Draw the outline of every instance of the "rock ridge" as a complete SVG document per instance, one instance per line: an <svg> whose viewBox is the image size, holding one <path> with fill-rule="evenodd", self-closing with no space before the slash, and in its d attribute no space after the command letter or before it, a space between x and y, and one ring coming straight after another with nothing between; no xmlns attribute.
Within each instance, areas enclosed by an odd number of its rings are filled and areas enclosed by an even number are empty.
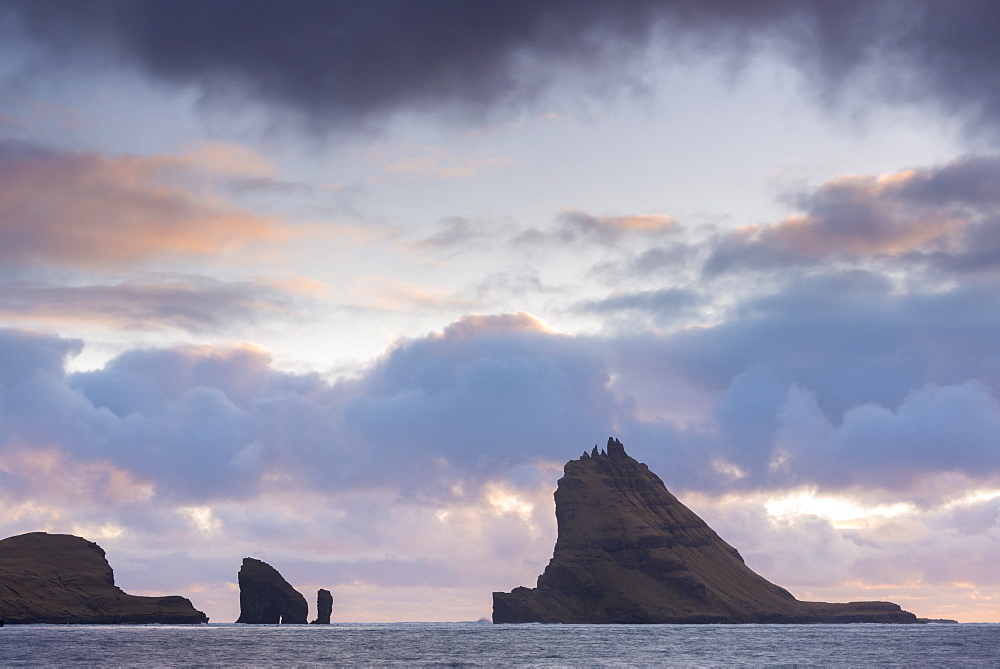
<svg viewBox="0 0 1000 669"><path fill-rule="evenodd" d="M566 464L555 494L558 535L552 557L534 588L517 587L509 593L493 592L493 623L839 623L866 622L917 623L919 619L890 602L827 603L798 601L791 593L750 570L739 553L667 490L661 479L626 453L621 441L610 437L604 451L593 450Z"/></svg>
<svg viewBox="0 0 1000 669"><path fill-rule="evenodd" d="M178 596L152 597L129 595L115 585L113 571L102 548L95 543L73 535L33 532L0 540L0 618L8 623L90 624L187 624L208 623L208 616L194 608L188 599Z"/></svg>

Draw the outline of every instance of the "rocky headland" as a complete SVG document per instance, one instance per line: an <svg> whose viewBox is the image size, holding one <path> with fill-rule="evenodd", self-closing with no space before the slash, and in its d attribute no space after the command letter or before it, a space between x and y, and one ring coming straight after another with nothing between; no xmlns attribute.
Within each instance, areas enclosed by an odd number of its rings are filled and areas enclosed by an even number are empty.
<svg viewBox="0 0 1000 669"><path fill-rule="evenodd" d="M509 593L493 592L493 623L844 623L916 623L920 620L894 603L872 601L833 603L799 601L782 587L773 584L747 567L737 550L721 539L703 520L676 499L648 467L627 455L621 442L610 438L605 452L593 451L567 463L555 493L558 536L553 556L534 588L518 587Z"/></svg>
<svg viewBox="0 0 1000 669"><path fill-rule="evenodd" d="M238 580L240 591L240 616L236 623L255 624L307 624L308 606L305 597L289 584L276 569L264 562L247 556L243 561L238 574Z"/></svg>
<svg viewBox="0 0 1000 669"><path fill-rule="evenodd" d="M194 608L188 599L178 596L152 597L129 595L115 585L113 571L102 548L95 543L72 535L33 532L0 540L0 617L8 623L136 624L185 624L208 623L208 616Z"/></svg>

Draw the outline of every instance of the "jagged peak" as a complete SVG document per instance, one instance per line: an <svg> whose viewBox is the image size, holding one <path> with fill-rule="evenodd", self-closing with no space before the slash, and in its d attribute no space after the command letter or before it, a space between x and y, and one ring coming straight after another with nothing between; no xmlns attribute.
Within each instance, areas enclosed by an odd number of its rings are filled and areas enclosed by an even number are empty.
<svg viewBox="0 0 1000 669"><path fill-rule="evenodd" d="M752 571L734 548L721 539L703 520L671 494L650 469L626 454L620 440L609 437L606 453L595 450L587 462L568 461L554 495L558 534L553 555L534 588L514 588L510 593L494 592L493 622L498 623L553 622L574 623L783 623L918 622L915 616L892 603L876 602L837 604L798 601L786 590Z"/></svg>
<svg viewBox="0 0 1000 669"><path fill-rule="evenodd" d="M627 456L623 444L617 438L609 437L607 444L607 454L611 457L615 458Z"/></svg>
<svg viewBox="0 0 1000 669"><path fill-rule="evenodd" d="M598 446L595 444L591 453L591 457L596 457L599 455Z"/></svg>
<svg viewBox="0 0 1000 669"><path fill-rule="evenodd" d="M587 451L584 451L580 459L583 460L590 459L591 456L590 455Z"/></svg>

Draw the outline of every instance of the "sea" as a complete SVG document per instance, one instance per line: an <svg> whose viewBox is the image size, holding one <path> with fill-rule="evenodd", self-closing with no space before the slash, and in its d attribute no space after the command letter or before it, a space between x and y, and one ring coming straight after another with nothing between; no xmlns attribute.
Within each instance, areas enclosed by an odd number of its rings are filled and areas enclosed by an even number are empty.
<svg viewBox="0 0 1000 669"><path fill-rule="evenodd" d="M293 625L258 626L221 624L187 626L9 625L0 629L0 666L89 667L230 667L358 666L457 667L722 667L745 666L1000 667L1000 624L838 625L499 625L480 623L436 623Z"/></svg>

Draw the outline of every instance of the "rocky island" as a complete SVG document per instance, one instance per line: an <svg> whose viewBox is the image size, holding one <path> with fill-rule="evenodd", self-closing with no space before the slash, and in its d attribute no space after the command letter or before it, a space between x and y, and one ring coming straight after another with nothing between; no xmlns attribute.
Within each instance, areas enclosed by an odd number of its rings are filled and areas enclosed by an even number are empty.
<svg viewBox="0 0 1000 669"><path fill-rule="evenodd" d="M236 623L253 624L307 624L308 606L305 597L289 584L274 567L264 562L247 556L243 561L238 574L238 580L240 591L240 616Z"/></svg>
<svg viewBox="0 0 1000 669"><path fill-rule="evenodd" d="M332 593L326 589L319 589L317 595L317 619L311 622L314 624L330 624L333 607L333 600Z"/></svg>
<svg viewBox="0 0 1000 669"><path fill-rule="evenodd" d="M669 492L659 477L627 454L618 439L609 439L605 452L593 451L567 463L555 493L558 534L553 556L534 588L518 587L509 593L493 592L493 623L520 623L916 623L921 621L894 603L869 601L845 603L804 602L749 569L736 549L721 539L706 523Z"/></svg>
<svg viewBox="0 0 1000 669"><path fill-rule="evenodd" d="M152 597L128 595L115 585L113 572L101 547L94 543L72 535L33 532L0 540L0 618L10 623L137 624L183 624L208 623L208 616L194 608L188 599L178 596Z"/></svg>

